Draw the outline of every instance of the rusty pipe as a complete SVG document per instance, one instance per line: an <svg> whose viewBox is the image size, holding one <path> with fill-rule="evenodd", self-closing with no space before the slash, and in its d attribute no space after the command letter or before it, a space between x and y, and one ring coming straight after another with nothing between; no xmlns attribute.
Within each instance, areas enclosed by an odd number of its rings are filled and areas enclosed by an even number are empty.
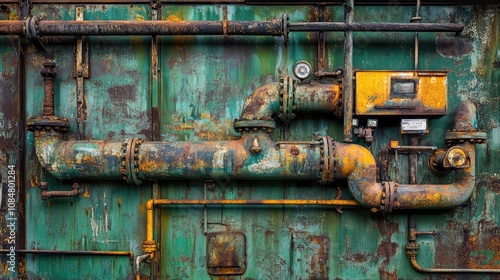
<svg viewBox="0 0 500 280"><path fill-rule="evenodd" d="M455 269L445 268L425 268L421 267L416 259L416 257L412 258L410 258L410 262L412 266L416 271L424 273L493 273L500 273L500 269L475 269L459 268Z"/></svg>
<svg viewBox="0 0 500 280"><path fill-rule="evenodd" d="M100 21L83 21L37 20L36 28L39 36L77 36L100 35L225 35L264 35L281 36L285 33L290 32L340 31L347 31L412 32L416 31L425 32L461 32L464 28L463 24L449 23L398 23L376 22L355 23L335 22L297 22L291 23L285 22L286 29L281 19L265 21L227 21L227 33L225 33L223 21L122 21L118 20ZM24 26L26 21L14 20L2 20L0 24L0 35L25 35Z"/></svg>
<svg viewBox="0 0 500 280"><path fill-rule="evenodd" d="M84 141L64 141L56 136L47 135L51 132L43 131L44 137L36 131L35 147L38 158L43 167L58 179L107 179L111 180L133 178L129 180L139 185L141 180L161 180L190 178L195 179L218 178L254 180L270 179L275 180L315 180L319 178L321 163L321 150L322 144L313 145L305 144L276 145L276 142L271 140L268 133L261 131L245 133L240 140L193 142L175 142L145 141L139 146L130 147L130 140L125 142L92 140ZM262 149L257 152L251 150L256 141Z"/></svg>
<svg viewBox="0 0 500 280"><path fill-rule="evenodd" d="M48 184L47 182L43 182L39 184L39 187L41 191L41 196L42 200L47 200L56 197L74 197L78 195L79 193L79 184L74 182L73 186L73 190L71 191L48 191L47 188Z"/></svg>
<svg viewBox="0 0 500 280"><path fill-rule="evenodd" d="M337 164L334 178L339 179L344 178L348 180L349 189L355 200L362 205L366 207L380 209L386 211L392 209L441 209L457 207L469 199L475 185L475 143L485 139L485 134L477 130L476 108L472 102L463 102L457 109L455 113L455 123L453 129L445 135L447 141L454 141L467 152L471 165L467 168L455 170L455 181L450 184L398 184L391 182L385 182L377 183L376 178L376 166L374 157L366 148L353 144L347 144L335 143L335 160Z"/></svg>
<svg viewBox="0 0 500 280"><path fill-rule="evenodd" d="M145 262L151 258L153 256L150 254L143 254L145 255L141 255L136 258L136 274L135 278L136 280L140 280L141 279L140 274L140 264L143 262Z"/></svg>
<svg viewBox="0 0 500 280"><path fill-rule="evenodd" d="M54 70L55 68L55 63L51 61L46 61L48 62L43 63L44 69L40 72L43 78L44 84L44 97L43 116L46 117L54 116L54 84L55 78L57 74Z"/></svg>
<svg viewBox="0 0 500 280"><path fill-rule="evenodd" d="M101 141L97 140L83 141L66 141L62 140L61 134L51 130L37 130L35 133L35 148L38 160L45 169L55 177L62 180L67 179L118 179L122 178L121 170L122 154L122 143L117 141Z"/></svg>
<svg viewBox="0 0 500 280"><path fill-rule="evenodd" d="M341 104L341 94L340 85L336 84L321 84L314 81L310 84L303 84L297 85L294 80L287 76L282 78L280 83L271 83L259 88L248 97L245 102L240 117L234 124L236 130L241 131L249 127L265 127L270 128L274 127L274 117L287 118L284 115L290 114L289 119L294 117L296 113L328 113L340 117L342 113ZM271 126L265 126L266 123Z"/></svg>

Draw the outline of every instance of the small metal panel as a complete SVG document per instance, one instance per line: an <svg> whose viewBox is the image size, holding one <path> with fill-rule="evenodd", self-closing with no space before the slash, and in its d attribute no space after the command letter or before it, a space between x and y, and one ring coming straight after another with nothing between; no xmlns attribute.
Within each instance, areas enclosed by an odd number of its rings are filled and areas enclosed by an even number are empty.
<svg viewBox="0 0 500 280"><path fill-rule="evenodd" d="M214 275L242 275L246 270L246 236L241 232L213 232L207 234L207 265L208 273Z"/></svg>
<svg viewBox="0 0 500 280"><path fill-rule="evenodd" d="M355 111L356 115L368 115L372 116L397 115L441 116L447 114L447 72L440 71L356 71L356 84Z"/></svg>
<svg viewBox="0 0 500 280"><path fill-rule="evenodd" d="M429 133L428 124L428 120L426 119L403 119L401 120L400 133L403 134L424 134Z"/></svg>
<svg viewBox="0 0 500 280"><path fill-rule="evenodd" d="M293 261L292 269L293 279L329 279L329 269L330 243L330 238L325 235L316 236L303 232L297 232L292 235L292 263Z"/></svg>

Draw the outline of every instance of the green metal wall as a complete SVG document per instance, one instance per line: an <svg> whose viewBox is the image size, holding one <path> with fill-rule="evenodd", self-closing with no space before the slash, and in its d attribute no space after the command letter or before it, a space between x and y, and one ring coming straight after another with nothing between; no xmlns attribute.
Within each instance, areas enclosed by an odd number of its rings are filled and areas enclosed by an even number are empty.
<svg viewBox="0 0 500 280"><path fill-rule="evenodd" d="M165 36L161 37L159 60L160 75L159 92L151 84L151 36L89 37L89 78L84 81L88 115L84 139L122 140L134 137L153 139L152 103L158 104L160 119L160 139L167 141L219 140L239 138L232 128L233 119L238 118L244 101L257 87L279 80L279 71L291 73L294 62L303 59L313 63L316 57L316 33L291 33L287 48L282 37L218 36ZM333 279L498 279L499 275L459 274L423 274L413 271L405 253L407 238L407 212L384 215L362 208L343 209L342 215L333 208L310 206L209 206L207 212L208 232L230 231L244 233L246 240L246 272L241 276L218 277L207 274L207 240L203 226L204 206L171 206L158 208L155 220L155 239L161 246L151 265L141 265L143 278L152 274L161 279ZM25 216L25 224L18 227L19 238L25 238L22 249L130 251L139 256L146 231L145 201L154 197L185 199L204 198L203 181L164 181L134 186L121 182L81 181L80 195L74 198L56 198L42 202L37 184L43 180L49 182L49 189L71 189L71 183L58 181L42 170L36 159L33 132L23 132L21 116L36 116L42 113L43 85L40 73L47 58L57 62L55 114L68 118L71 126L68 139L76 138L76 80L73 76L75 43L73 37L46 38L47 53L43 54L28 44L21 55L21 41L15 36L2 36L0 40L0 72L0 163L4 177L6 164L15 164L20 177L19 216ZM430 133L422 137L421 144L445 148L444 133L451 125L454 110L462 100L472 100L478 108L479 127L487 130L488 143L477 147L477 184L471 199L464 205L452 210L418 212L418 230L436 230L439 235L418 237L420 248L419 261L425 267L468 268L500 268L500 101L500 11L498 6L423 6L421 12L423 22L453 22L465 24L465 30L459 34L420 33L420 70L448 70L448 115L430 122ZM21 269L20 273L9 273L6 264L7 256L0 256L1 279L132 279L135 273L129 258L112 256L20 255ZM215 187L208 190L208 199L334 199L338 187L343 188L343 198L350 198L344 181L325 187L316 182L229 181L225 178L215 178ZM414 33L359 32L354 34L354 69L413 70ZM318 6L274 5L227 5L228 20L262 20L278 18L286 12L292 22L316 20ZM291 140L310 140L313 134L328 135L342 143L342 121L327 115L297 116L289 128ZM149 3L141 4L84 4L84 20L147 20L151 17ZM412 5L356 6L355 22L408 22L416 9ZM162 20L222 20L223 5L170 5L163 3ZM406 145L407 137L400 135L397 122L380 119L371 150L375 156L392 139ZM34 4L31 13L47 19L74 20L76 4ZM327 33L328 70L343 66L343 32ZM432 175L427 168L427 154L420 154L418 164L418 183L446 183L453 179L452 175L441 178ZM343 6L326 6L328 21L344 21ZM9 4L7 10L0 12L0 19L18 19L20 12L16 4ZM406 156L402 156L398 182L407 182ZM281 126L271 135L275 139L285 139L285 128ZM6 219L1 215L3 237L7 236ZM4 216L7 208L3 202L0 207ZM24 86L26 92L25 101L20 97ZM6 200L5 187L1 196ZM8 248L4 238L2 248Z"/></svg>

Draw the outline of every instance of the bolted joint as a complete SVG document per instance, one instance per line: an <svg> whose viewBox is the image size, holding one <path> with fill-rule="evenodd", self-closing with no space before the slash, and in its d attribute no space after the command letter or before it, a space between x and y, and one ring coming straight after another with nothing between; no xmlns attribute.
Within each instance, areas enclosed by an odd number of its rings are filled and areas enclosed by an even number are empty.
<svg viewBox="0 0 500 280"><path fill-rule="evenodd" d="M126 182L130 184L141 185L142 181L138 177L138 173L140 168L139 165L139 155L140 147L144 140L137 138L133 138L122 143L122 164L120 168L123 178Z"/></svg>
<svg viewBox="0 0 500 280"><path fill-rule="evenodd" d="M53 129L56 132L64 132L68 131L69 127L69 121L65 118L60 118L56 116L45 116L41 117L30 117L27 121L27 130L32 132L39 131L45 131Z"/></svg>
<svg viewBox="0 0 500 280"><path fill-rule="evenodd" d="M335 159L335 146L332 138L327 136L317 138L321 142L320 151L321 149L320 170L320 178L319 182L322 184L328 184L333 182L335 178L334 177L336 170L337 163Z"/></svg>
<svg viewBox="0 0 500 280"><path fill-rule="evenodd" d="M41 72L42 77L47 78L54 78L58 75L57 74L55 71L56 64L52 61L47 61L43 63L44 68Z"/></svg>
<svg viewBox="0 0 500 280"><path fill-rule="evenodd" d="M410 259L414 259L417 257L419 250L419 244L412 242L405 245L407 257Z"/></svg>
<svg viewBox="0 0 500 280"><path fill-rule="evenodd" d="M383 186L380 204L381 205L379 210L384 213L390 213L393 211L397 198L397 189L399 185L397 183L393 182L382 182L382 188Z"/></svg>
<svg viewBox="0 0 500 280"><path fill-rule="evenodd" d="M151 241L144 241L142 247L144 253L147 254L151 254L155 252L156 252L157 248L156 242L153 240Z"/></svg>

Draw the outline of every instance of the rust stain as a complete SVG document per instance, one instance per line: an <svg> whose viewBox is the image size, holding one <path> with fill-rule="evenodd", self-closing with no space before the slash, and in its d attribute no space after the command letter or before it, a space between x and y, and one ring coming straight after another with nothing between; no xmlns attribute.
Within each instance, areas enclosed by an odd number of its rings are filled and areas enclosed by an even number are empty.
<svg viewBox="0 0 500 280"><path fill-rule="evenodd" d="M363 254L359 253L355 253L357 254L346 254L344 258L349 261L361 263L359 262L365 262L369 261L369 259L368 255Z"/></svg>
<svg viewBox="0 0 500 280"><path fill-rule="evenodd" d="M137 87L133 85L126 85L122 86L117 86L108 88L108 95L110 100L113 104L117 106L121 106L125 105L129 102L134 101L137 99Z"/></svg>
<svg viewBox="0 0 500 280"><path fill-rule="evenodd" d="M473 48L472 43L467 41L459 36L436 36L436 42L437 52L443 56L449 58L458 57L456 58L462 57L472 52Z"/></svg>
<svg viewBox="0 0 500 280"><path fill-rule="evenodd" d="M295 156L299 155L300 153L300 151L297 147L293 146L290 148L290 154L291 154Z"/></svg>

